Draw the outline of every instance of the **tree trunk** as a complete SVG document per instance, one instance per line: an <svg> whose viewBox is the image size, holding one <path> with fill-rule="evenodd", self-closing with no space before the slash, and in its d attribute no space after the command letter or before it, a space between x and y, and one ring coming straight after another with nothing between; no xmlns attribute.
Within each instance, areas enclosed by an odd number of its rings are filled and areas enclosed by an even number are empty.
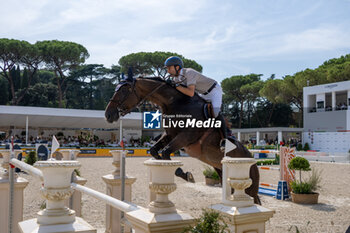
<svg viewBox="0 0 350 233"><path fill-rule="evenodd" d="M55 75L57 79L58 92L59 102L59 108L62 108L62 98L63 100L62 96L63 97L62 93L62 89L60 81L60 79L55 71Z"/></svg>
<svg viewBox="0 0 350 233"><path fill-rule="evenodd" d="M13 80L9 71L8 79L10 86L12 98L11 103L11 105L17 105L16 102L16 98L14 85Z"/></svg>
<svg viewBox="0 0 350 233"><path fill-rule="evenodd" d="M24 91L23 91L17 99L16 101L16 105L18 105L21 100L22 100L24 96L27 92L30 86L31 86L31 82L32 78L35 74L37 70L36 67L33 72L30 75L28 79L28 84Z"/></svg>
<svg viewBox="0 0 350 233"><path fill-rule="evenodd" d="M241 101L240 104L241 104L240 115L239 124L238 128L241 128L242 124L243 114L243 103L245 102Z"/></svg>
<svg viewBox="0 0 350 233"><path fill-rule="evenodd" d="M64 94L62 89L65 79L63 72L60 70L56 71L55 70L55 74L57 78L58 91L59 97L59 106L60 108L64 107L62 101L63 103L63 94ZM56 72L59 72L59 78L58 76Z"/></svg>
<svg viewBox="0 0 350 233"><path fill-rule="evenodd" d="M268 128L270 125L271 119L274 111L275 105L275 103L272 104L272 109L271 109L267 124Z"/></svg>

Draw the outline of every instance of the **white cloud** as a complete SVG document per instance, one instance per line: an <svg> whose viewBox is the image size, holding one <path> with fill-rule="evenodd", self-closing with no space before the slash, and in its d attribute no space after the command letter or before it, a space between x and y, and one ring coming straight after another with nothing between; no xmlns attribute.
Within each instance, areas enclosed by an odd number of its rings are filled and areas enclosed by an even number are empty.
<svg viewBox="0 0 350 233"><path fill-rule="evenodd" d="M60 1L38 0L34 1L24 0L14 0L9 4L2 4L2 13L0 17L0 37L24 39L33 42L40 40L56 39L74 41L83 45L88 49L91 55L87 63L101 63L107 65L116 64L120 57L133 52L148 51L170 51L179 53L188 58L194 59L205 65L204 70L221 74L227 70L241 72L254 72L257 66L255 62L270 61L272 66L293 56L295 60L302 59L315 59L308 54L339 54L350 48L349 15L344 13L348 3L340 4L329 1L293 2L283 3L276 0L264 2L246 2L227 0L219 2L211 0L179 0L175 2L170 0L161 1L157 0L86 0Z"/></svg>
<svg viewBox="0 0 350 233"><path fill-rule="evenodd" d="M1 6L0 25L1 30L0 35L3 35L7 33L15 32L23 28L30 27L33 22L40 17L40 13L41 9L45 6L48 0L25 1L17 0L13 0L10 2L0 3Z"/></svg>
<svg viewBox="0 0 350 233"><path fill-rule="evenodd" d="M341 28L334 27L334 25L326 27L306 30L300 33L288 34L284 36L284 40L285 44L284 49L287 52L297 51L314 50L331 50L346 47L350 47L350 35L349 31Z"/></svg>

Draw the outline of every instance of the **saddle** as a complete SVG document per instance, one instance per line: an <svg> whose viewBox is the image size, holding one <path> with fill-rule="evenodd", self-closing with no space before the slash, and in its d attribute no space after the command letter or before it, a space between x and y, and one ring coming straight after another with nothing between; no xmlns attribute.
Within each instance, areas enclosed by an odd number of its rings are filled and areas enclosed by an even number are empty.
<svg viewBox="0 0 350 233"><path fill-rule="evenodd" d="M185 152L193 157L198 157L200 156L202 152L202 147L201 149L202 142L216 129L212 128L209 128L208 130L204 132L204 133L201 137L197 142L190 145L184 148ZM203 113L205 117L206 120L210 118L215 118L215 116L211 102L206 102L203 107ZM222 130L226 130L226 125L224 119L221 114L215 119L217 119L221 120L224 127L222 127L219 129L222 140L224 138L224 134L222 131Z"/></svg>

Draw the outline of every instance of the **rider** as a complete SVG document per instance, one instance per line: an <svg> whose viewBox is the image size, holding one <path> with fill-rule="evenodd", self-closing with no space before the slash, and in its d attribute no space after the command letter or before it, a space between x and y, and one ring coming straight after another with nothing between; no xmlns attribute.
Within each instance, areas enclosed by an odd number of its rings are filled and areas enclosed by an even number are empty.
<svg viewBox="0 0 350 233"><path fill-rule="evenodd" d="M196 91L203 99L211 102L215 116L216 117L220 117L222 121L222 131L224 135L224 138L226 138L225 122L221 114L219 115L221 107L222 101L222 90L220 85L214 80L205 76L199 72L191 68L184 68L182 59L176 56L172 56L167 59L164 64L167 68L167 72L173 77L176 84L176 89L186 95L193 97ZM221 147L224 143L224 139L222 141Z"/></svg>

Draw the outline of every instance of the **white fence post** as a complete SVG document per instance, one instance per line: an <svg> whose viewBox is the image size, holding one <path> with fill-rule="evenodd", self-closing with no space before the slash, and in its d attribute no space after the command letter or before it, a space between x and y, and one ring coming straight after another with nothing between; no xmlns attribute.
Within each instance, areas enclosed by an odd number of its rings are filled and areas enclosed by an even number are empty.
<svg viewBox="0 0 350 233"><path fill-rule="evenodd" d="M168 194L176 190L176 185L174 182L174 173L177 168L183 164L179 161L173 160L155 160L151 159L144 162L145 165L148 166L151 172L151 179L149 185L150 189L156 194L155 200L151 201L149 205L149 209L141 208L126 213L126 217L133 227L135 233L168 232L182 232L183 228L188 226L194 224L194 218L190 215L176 209L174 204L168 199Z"/></svg>
<svg viewBox="0 0 350 233"><path fill-rule="evenodd" d="M243 232L255 232L260 233L265 232L265 222L269 220L273 215L275 211L266 208L258 205L253 204L251 197L245 194L244 190L252 185L252 181L249 177L250 166L255 163L255 159L245 158L234 158L226 157L222 160L224 172L223 170L223 184L223 199L221 204L212 205L210 208L215 210L223 214L224 218L230 226L230 232L242 233ZM231 193L231 188L236 189L232 195Z"/></svg>
<svg viewBox="0 0 350 233"><path fill-rule="evenodd" d="M102 177L103 180L106 184L107 193L106 194L119 200L121 200L121 187L122 183L120 171L120 168L122 153L127 153L120 150L110 150L110 152L113 156L113 166L115 166L115 170L112 174L106 175ZM109 205L106 205L106 233L119 233L121 226L121 211ZM132 185L136 180L137 178L125 176L125 201L131 202ZM124 232L129 232L131 231L130 227L126 226L124 228Z"/></svg>
<svg viewBox="0 0 350 233"><path fill-rule="evenodd" d="M9 219L9 186L10 188L8 169L9 171L10 150L0 150L0 154L2 154L3 158L2 167L7 170L2 174L1 173L0 182L0 227L2 233L8 233L8 227L7 227ZM18 226L18 222L23 221L23 209L24 199L23 192L27 185L28 185L28 181L26 179L19 177L15 177L14 187L13 212L12 220L13 228L13 233L19 233L21 232ZM16 155L20 153L21 151L14 150Z"/></svg>
<svg viewBox="0 0 350 233"><path fill-rule="evenodd" d="M74 210L76 214L76 216L81 217L82 215L82 196L81 192L77 191L74 191L70 198L65 200L65 202L66 206ZM71 160L76 160L77 156L80 152L80 150L72 149L66 149L58 151L62 154L62 160L68 161ZM78 176L74 173L72 175L72 182L82 185L85 185L87 181L85 178Z"/></svg>
<svg viewBox="0 0 350 233"><path fill-rule="evenodd" d="M75 211L70 209L65 206L65 199L69 198L73 191L71 187L71 177L73 170L80 167L80 163L77 161L39 161L33 165L43 172L44 185L41 189L41 194L46 200L46 208L38 212L38 217L33 219L27 220L19 223L20 228L23 233L42 232L40 233L57 232L73 232L96 233L96 230L84 220L75 216Z"/></svg>

